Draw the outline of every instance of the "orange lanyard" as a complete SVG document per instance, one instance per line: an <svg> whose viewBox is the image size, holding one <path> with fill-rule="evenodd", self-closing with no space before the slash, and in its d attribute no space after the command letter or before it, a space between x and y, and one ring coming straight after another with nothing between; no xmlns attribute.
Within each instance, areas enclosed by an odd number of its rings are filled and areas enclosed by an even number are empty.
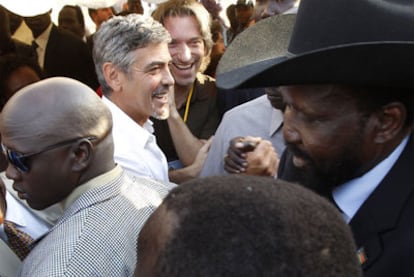
<svg viewBox="0 0 414 277"><path fill-rule="evenodd" d="M190 103L192 97L194 86L194 84L193 84L190 89L186 102L186 104L184 116L183 120L185 124L187 122L188 116L189 111Z"/></svg>

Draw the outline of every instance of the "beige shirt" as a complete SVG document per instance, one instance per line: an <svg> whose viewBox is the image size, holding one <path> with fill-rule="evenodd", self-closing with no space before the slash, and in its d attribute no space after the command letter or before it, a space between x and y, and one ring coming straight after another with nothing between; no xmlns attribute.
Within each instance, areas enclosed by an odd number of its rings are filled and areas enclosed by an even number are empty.
<svg viewBox="0 0 414 277"><path fill-rule="evenodd" d="M53 24L51 23L45 31L40 35L36 38L35 37L35 42L36 42L38 46L36 50L37 51L38 59L38 63L43 70L44 66L45 54L47 45L50 35L50 34Z"/></svg>
<svg viewBox="0 0 414 277"><path fill-rule="evenodd" d="M87 191L100 186L104 185L108 183L112 180L114 179L122 173L122 171L121 167L117 165L115 168L108 172L98 176L92 179L81 185L74 190L73 190L71 194L60 203L63 210L65 210L70 206L83 194Z"/></svg>

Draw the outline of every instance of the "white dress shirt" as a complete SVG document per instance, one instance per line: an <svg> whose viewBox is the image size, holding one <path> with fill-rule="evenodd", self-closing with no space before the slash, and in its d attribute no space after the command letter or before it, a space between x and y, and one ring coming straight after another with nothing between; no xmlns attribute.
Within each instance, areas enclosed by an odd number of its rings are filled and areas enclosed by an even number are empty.
<svg viewBox="0 0 414 277"><path fill-rule="evenodd" d="M407 136L393 152L386 158L369 171L362 176L351 180L338 187L333 190L333 199L341 210L344 218L347 223L349 223L362 205L381 182L396 162L400 156L408 142L409 137Z"/></svg>
<svg viewBox="0 0 414 277"><path fill-rule="evenodd" d="M120 165L128 172L136 176L147 177L157 180L166 181L168 182L168 167L167 160L164 154L157 144L155 136L151 133L153 133L152 121L148 120L143 127L138 124L111 101L103 95L102 99L111 111L113 120L113 128L112 132L114 141L115 149L114 153L115 161Z"/></svg>
<svg viewBox="0 0 414 277"><path fill-rule="evenodd" d="M45 56L46 49L50 34L53 24L51 23L45 31L36 38L35 37L35 42L36 42L38 46L36 50L37 51L38 61L39 64L42 69L44 68L44 64Z"/></svg>

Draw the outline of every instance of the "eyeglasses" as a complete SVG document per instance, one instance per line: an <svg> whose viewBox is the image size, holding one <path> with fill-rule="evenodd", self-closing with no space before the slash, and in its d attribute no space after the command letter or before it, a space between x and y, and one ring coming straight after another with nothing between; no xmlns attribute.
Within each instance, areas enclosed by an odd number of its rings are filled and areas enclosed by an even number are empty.
<svg viewBox="0 0 414 277"><path fill-rule="evenodd" d="M29 171L28 160L29 158L42 153L61 147L68 145L69 145L82 139L86 139L92 141L92 140L96 140L98 138L95 136L87 136L85 137L80 137L68 140L63 141L49 146L40 151L33 153L25 154L9 149L3 144L1 144L2 149L10 164L11 164L17 169L21 172L26 173Z"/></svg>

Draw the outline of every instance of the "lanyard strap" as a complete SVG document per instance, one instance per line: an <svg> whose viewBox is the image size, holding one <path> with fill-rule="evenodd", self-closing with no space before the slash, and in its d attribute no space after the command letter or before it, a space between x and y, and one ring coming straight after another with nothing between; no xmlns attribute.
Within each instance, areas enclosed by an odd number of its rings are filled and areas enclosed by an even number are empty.
<svg viewBox="0 0 414 277"><path fill-rule="evenodd" d="M189 111L190 103L192 97L194 86L194 84L193 84L190 89L189 93L187 97L185 111L183 120L185 124L187 121Z"/></svg>

